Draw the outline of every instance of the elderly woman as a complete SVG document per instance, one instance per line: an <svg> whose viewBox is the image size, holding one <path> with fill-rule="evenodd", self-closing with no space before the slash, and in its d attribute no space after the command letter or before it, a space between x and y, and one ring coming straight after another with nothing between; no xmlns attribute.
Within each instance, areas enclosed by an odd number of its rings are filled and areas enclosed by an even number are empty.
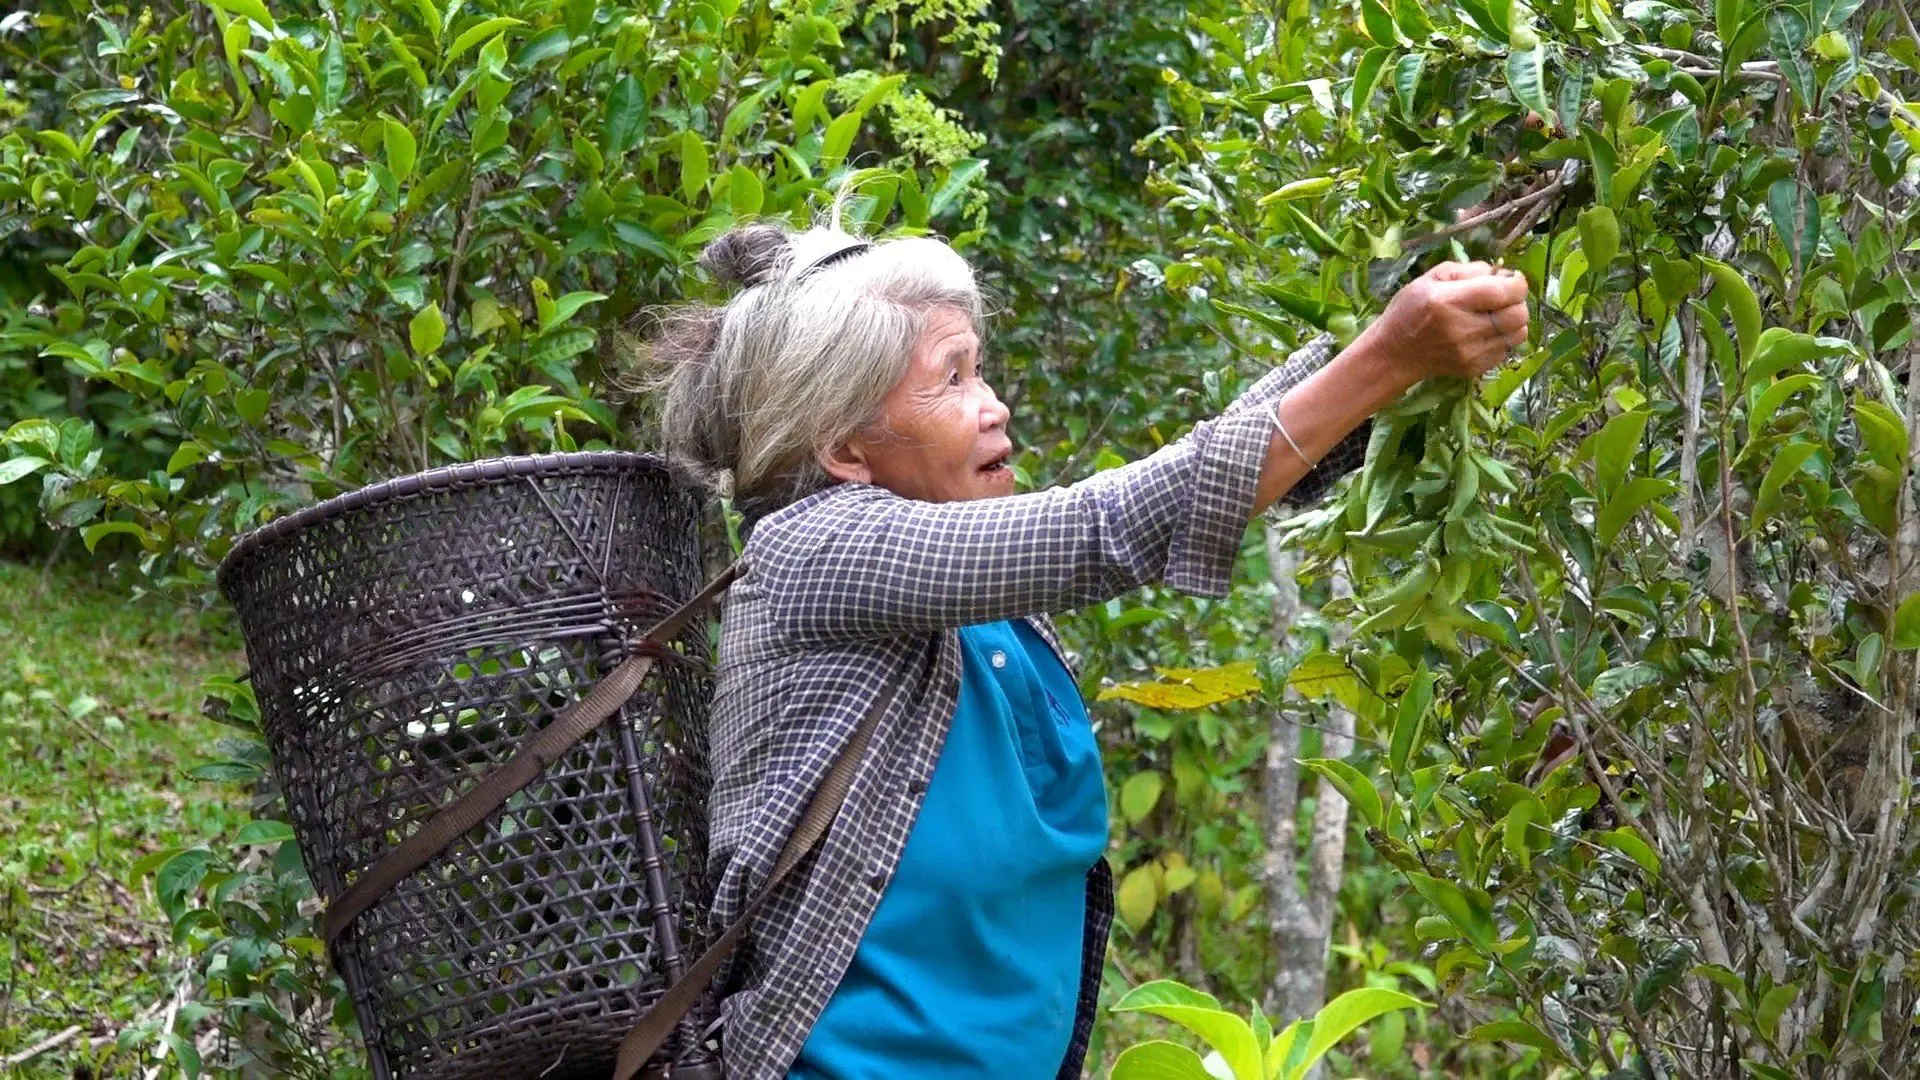
<svg viewBox="0 0 1920 1080"><path fill-rule="evenodd" d="M1481 375L1527 337L1524 279L1480 264L1445 264L1404 288L1377 320L1337 357L1319 340L1261 379L1221 414L1149 457L1064 488L1016 494L1008 410L981 376L983 303L969 264L936 238L867 241L830 227L794 234L764 223L723 235L702 256L706 268L741 287L726 307L683 310L654 344L655 358L674 361L662 410L663 435L676 458L728 483L748 523L743 570L724 613L712 731L712 856L720 892L715 917L730 923L761 886L815 791L877 702L886 702L831 833L759 914L731 974L721 1036L730 1077L950 1078L1079 1076L1111 917L1107 805L1096 739L1047 617L1157 581L1198 595L1223 596L1245 527L1374 412L1426 377Z"/></svg>

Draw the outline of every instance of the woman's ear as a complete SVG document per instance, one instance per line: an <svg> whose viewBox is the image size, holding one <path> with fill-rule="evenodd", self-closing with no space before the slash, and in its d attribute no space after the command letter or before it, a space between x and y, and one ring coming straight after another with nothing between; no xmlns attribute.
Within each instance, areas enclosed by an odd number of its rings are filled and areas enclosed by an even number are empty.
<svg viewBox="0 0 1920 1080"><path fill-rule="evenodd" d="M827 475L840 482L873 483L873 474L867 458L867 448L859 443L856 437L831 448L817 451L816 461Z"/></svg>

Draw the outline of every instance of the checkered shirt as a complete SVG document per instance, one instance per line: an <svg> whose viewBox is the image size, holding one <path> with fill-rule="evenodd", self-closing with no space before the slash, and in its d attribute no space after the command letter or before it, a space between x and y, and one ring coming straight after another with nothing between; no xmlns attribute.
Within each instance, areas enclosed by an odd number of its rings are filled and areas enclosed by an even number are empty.
<svg viewBox="0 0 1920 1080"><path fill-rule="evenodd" d="M908 500L875 486L846 482L767 515L749 534L743 576L731 587L724 610L711 732L711 857L717 888L715 924L729 925L767 876L812 795L886 684L899 684L837 818L816 853L763 909L731 970L721 1037L729 1078L775 1080L785 1075L853 957L914 824L955 710L961 673L958 627L1025 617L1059 651L1049 614L1106 600L1153 581L1203 596L1225 596L1272 432L1266 406L1329 359L1332 343L1323 337L1302 348L1216 417L1147 458L1063 488L980 501L933 503ZM1009 1076L1079 1077L1091 1027L1112 910L1111 875L1104 859L1090 869L1079 1010L1072 1044L1063 1062L1009 1063ZM1361 432L1294 489L1309 497L1351 463Z"/></svg>

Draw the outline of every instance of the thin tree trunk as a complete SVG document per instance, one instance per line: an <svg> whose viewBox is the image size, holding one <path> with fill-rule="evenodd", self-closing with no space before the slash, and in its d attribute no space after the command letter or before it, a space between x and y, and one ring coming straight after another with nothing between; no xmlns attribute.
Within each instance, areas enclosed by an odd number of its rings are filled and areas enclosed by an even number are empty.
<svg viewBox="0 0 1920 1080"><path fill-rule="evenodd" d="M1334 911L1343 871L1348 807L1344 799L1324 783L1314 787L1317 805L1306 849L1304 883L1299 836L1301 730L1295 710L1280 708L1270 718L1264 789L1268 848L1265 863L1268 925L1275 970L1263 1004L1277 1026L1315 1014L1325 1001L1327 962ZM1266 532L1270 571L1277 591L1274 602L1274 635L1276 648L1293 648L1289 634L1301 611L1295 579L1298 557L1279 543L1274 529ZM1321 756L1342 757L1351 751L1354 717L1335 704L1322 738Z"/></svg>

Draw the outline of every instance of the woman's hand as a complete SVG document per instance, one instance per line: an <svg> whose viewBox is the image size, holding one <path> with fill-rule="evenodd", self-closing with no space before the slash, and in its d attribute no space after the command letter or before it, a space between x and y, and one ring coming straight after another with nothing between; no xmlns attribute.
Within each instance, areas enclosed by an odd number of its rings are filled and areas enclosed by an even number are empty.
<svg viewBox="0 0 1920 1080"><path fill-rule="evenodd" d="M1364 333L1371 351L1384 360L1407 386L1433 376L1478 377L1508 358L1528 337L1527 281L1519 272L1475 262L1439 264L1398 292L1378 319Z"/></svg>

